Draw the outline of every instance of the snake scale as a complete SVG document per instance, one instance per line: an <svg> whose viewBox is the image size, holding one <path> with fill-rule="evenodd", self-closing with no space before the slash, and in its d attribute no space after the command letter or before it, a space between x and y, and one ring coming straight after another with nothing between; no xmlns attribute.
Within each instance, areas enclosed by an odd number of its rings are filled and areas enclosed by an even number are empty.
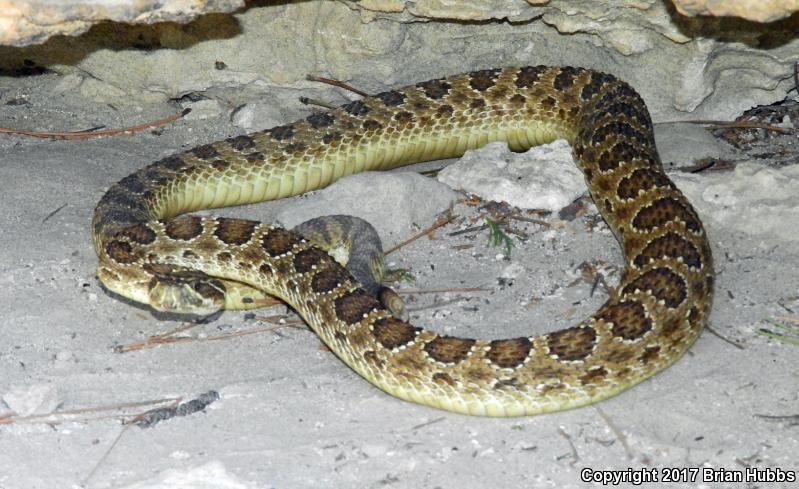
<svg viewBox="0 0 799 489"><path fill-rule="evenodd" d="M200 146L156 162L115 183L100 200L93 218L93 237L99 260L98 276L108 290L161 310L210 310L222 307L248 307L232 293L275 295L293 307L339 358L375 386L399 398L460 413L491 416L527 415L577 407L606 399L659 372L680 358L700 334L709 314L713 288L713 261L705 231L694 209L665 174L655 146L651 118L641 97L626 83L608 74L581 68L533 66L475 71L390 90L287 125ZM558 139L567 139L598 209L624 250L624 269L619 286L599 310L576 326L542 335L489 341L445 336L397 319L326 253L292 231L254 221L177 215L191 211L281 198L322 187L343 176L366 170L383 170L418 161L454 157L493 140L504 140L515 151Z"/></svg>

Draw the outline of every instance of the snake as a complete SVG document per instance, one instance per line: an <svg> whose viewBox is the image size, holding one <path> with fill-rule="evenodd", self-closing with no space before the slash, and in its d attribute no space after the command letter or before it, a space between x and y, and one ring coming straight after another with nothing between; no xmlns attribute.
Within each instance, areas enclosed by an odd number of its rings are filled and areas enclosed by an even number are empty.
<svg viewBox="0 0 799 489"><path fill-rule="evenodd" d="M709 319L715 275L709 241L696 211L666 174L656 148L651 117L643 98L627 83L610 74L584 68L564 66L528 66L481 70L435 79L365 97L286 125L202 145L157 161L114 183L97 203L92 223L93 241L99 259L97 277L109 292L163 311L194 312L251 307L266 295L278 297L295 310L338 358L374 386L401 399L462 414L489 416L520 416L563 410L592 404L618 394L670 366L690 348ZM624 264L619 283L597 311L574 326L544 334L492 340L448 336L399 319L326 251L299 234L272 224L248 220L192 215L191 211L283 198L325 186L346 175L369 170L386 170L414 162L455 157L493 141L503 141L515 152L561 138L568 141L595 205L622 248Z"/></svg>

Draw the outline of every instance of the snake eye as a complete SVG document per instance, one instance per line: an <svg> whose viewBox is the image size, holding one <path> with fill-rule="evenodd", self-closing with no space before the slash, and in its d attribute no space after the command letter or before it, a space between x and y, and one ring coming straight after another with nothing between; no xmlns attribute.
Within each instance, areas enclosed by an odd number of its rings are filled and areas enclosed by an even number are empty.
<svg viewBox="0 0 799 489"><path fill-rule="evenodd" d="M224 304L225 298L225 286L221 281L214 279L209 279L209 280L198 282L193 284L193 288L199 295L208 300L210 300L216 303L218 302Z"/></svg>

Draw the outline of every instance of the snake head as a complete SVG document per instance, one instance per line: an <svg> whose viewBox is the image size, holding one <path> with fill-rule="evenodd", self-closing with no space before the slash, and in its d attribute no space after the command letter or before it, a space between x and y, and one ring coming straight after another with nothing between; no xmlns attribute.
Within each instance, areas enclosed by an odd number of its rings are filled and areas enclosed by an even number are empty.
<svg viewBox="0 0 799 489"><path fill-rule="evenodd" d="M226 290L224 284L219 280L200 272L166 266L154 266L148 267L153 276L149 286L149 305L159 311L164 312L186 314L207 315L224 308Z"/></svg>

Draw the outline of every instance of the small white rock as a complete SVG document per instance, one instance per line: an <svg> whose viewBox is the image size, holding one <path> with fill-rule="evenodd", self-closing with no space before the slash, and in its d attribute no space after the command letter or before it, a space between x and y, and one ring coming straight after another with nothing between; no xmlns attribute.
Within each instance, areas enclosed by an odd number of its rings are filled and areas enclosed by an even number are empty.
<svg viewBox="0 0 799 489"><path fill-rule="evenodd" d="M54 361L54 366L57 368L63 368L71 365L76 362L73 352L67 350L63 350L56 353Z"/></svg>
<svg viewBox="0 0 799 489"><path fill-rule="evenodd" d="M273 127L281 124L283 120L283 115L280 110L278 104L267 101L268 102L254 102L246 105L234 113L232 120L233 124L243 129L248 132Z"/></svg>
<svg viewBox="0 0 799 489"><path fill-rule="evenodd" d="M288 228L315 217L334 214L345 214L359 217L374 225L385 246L409 236L415 228L423 228L435 222L436 215L446 210L453 201L457 199L458 194L445 185L437 181L412 172L365 172L342 178L329 186L285 207L277 213L277 221Z"/></svg>
<svg viewBox="0 0 799 489"><path fill-rule="evenodd" d="M504 268L500 273L500 278L507 279L514 279L519 276L526 272L524 266L516 262L514 262Z"/></svg>
<svg viewBox="0 0 799 489"><path fill-rule="evenodd" d="M552 143L533 148L525 153L512 153L504 142L495 142L473 151L469 151L457 162L440 171L437 179L451 187L469 192L491 201L504 202L516 207L528 209L545 209L553 211L559 210L578 198L586 189L583 175L574 163L570 146L565 140L558 140Z"/></svg>
<svg viewBox="0 0 799 489"><path fill-rule="evenodd" d="M148 479L124 486L124 489L253 489L253 486L242 481L232 473L228 473L225 466L218 460L212 460L202 465L185 468L173 468L165 470Z"/></svg>
<svg viewBox="0 0 799 489"><path fill-rule="evenodd" d="M377 458L384 457L387 451L387 446L383 444L367 444L360 447L363 454L370 458Z"/></svg>
<svg viewBox="0 0 799 489"><path fill-rule="evenodd" d="M191 454L189 452L182 450L176 450L169 454L169 458L176 460L187 460L191 458Z"/></svg>
<svg viewBox="0 0 799 489"><path fill-rule="evenodd" d="M58 395L57 389L53 386L48 384L36 384L29 386L12 386L9 391L4 394L2 398L6 405L19 416L41 415L52 413L62 402Z"/></svg>
<svg viewBox="0 0 799 489"><path fill-rule="evenodd" d="M190 108L191 112L184 117L185 120L202 120L211 119L219 117L222 112L222 107L218 101L209 99L205 99L195 102L185 104L185 108Z"/></svg>

